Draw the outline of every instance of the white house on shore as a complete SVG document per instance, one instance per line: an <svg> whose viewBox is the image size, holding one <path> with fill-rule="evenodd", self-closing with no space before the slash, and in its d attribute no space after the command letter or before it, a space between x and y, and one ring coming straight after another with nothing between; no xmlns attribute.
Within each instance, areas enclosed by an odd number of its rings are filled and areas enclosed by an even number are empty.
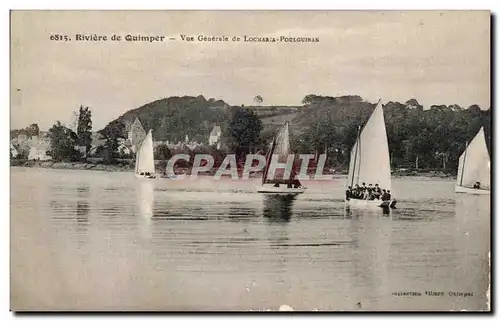
<svg viewBox="0 0 500 321"><path fill-rule="evenodd" d="M118 142L119 144L117 148L117 152L124 155L130 155L132 152L132 150L130 146L127 146L127 140L123 139L118 139Z"/></svg>
<svg viewBox="0 0 500 321"><path fill-rule="evenodd" d="M15 146L11 143L10 144L10 154L12 158L18 157L19 153Z"/></svg>
<svg viewBox="0 0 500 321"><path fill-rule="evenodd" d="M220 150L220 144L221 134L222 134L220 126L216 125L215 125L212 130L209 137L209 146L213 146L216 145L218 150L219 148Z"/></svg>
<svg viewBox="0 0 500 321"><path fill-rule="evenodd" d="M45 141L41 141L40 143L35 146L32 146L29 153L28 158L30 160L39 160L41 161L48 160L52 159L51 156L47 155L47 153L50 149L50 144Z"/></svg>

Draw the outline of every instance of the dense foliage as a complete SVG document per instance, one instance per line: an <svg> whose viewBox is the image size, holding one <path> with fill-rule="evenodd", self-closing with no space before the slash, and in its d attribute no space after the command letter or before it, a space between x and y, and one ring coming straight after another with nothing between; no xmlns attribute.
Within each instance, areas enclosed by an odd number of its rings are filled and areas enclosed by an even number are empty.
<svg viewBox="0 0 500 321"><path fill-rule="evenodd" d="M168 160L171 158L172 154L172 153L168 147L167 145L163 144L160 145L154 148L154 158L157 160Z"/></svg>
<svg viewBox="0 0 500 321"><path fill-rule="evenodd" d="M414 99L410 99L404 104L391 101L384 105L384 113L392 166L396 168L439 168L447 170L456 170L459 158L465 147L466 141L470 141L484 125L488 149L490 145L491 129L491 117L490 110L482 110L475 104L466 109L456 105L433 105L426 110ZM315 96L303 99L310 102L298 115L294 124L294 145L299 152L306 152L327 151L331 167L347 167L350 151L356 139L357 127L366 123L376 105L365 102L352 95L351 99Z"/></svg>
<svg viewBox="0 0 500 321"><path fill-rule="evenodd" d="M211 154L217 153L219 159L228 151L242 156L249 152L266 151L270 140L286 119L290 121L292 149L296 152L307 153L328 153L328 166L344 169L348 167L350 151L356 139L358 127L363 127L376 105L365 101L359 96L328 97L311 94L304 97L302 106L273 106L231 107L222 100L206 99L202 96L194 97L172 97L158 100L127 112L107 125L100 133L106 141L103 152L106 163L112 163L121 156L116 153L120 138L126 138L128 125L138 116L146 131L153 129L154 141L182 142L187 134L192 140L207 144L209 134L214 125L221 125L224 151L209 150ZM411 99L403 103L390 101L384 105L384 113L391 157L392 168L407 168L456 170L459 158L465 147L466 142L471 140L483 125L485 130L487 146L490 150L491 130L491 109L484 110L475 104L466 108L456 105L433 105L425 109L417 100ZM53 159L60 160L75 159L74 145L79 144L89 146L92 124L90 110L82 105L76 134L58 122L50 130ZM169 148L165 145L159 145L155 150L155 158L165 160L182 151ZM32 136L38 135L38 125L33 124L24 129L11 131L11 138L23 133ZM201 152L201 149L194 152L187 150L183 151L192 154Z"/></svg>
<svg viewBox="0 0 500 321"><path fill-rule="evenodd" d="M75 148L78 139L77 134L70 129L64 126L58 121L49 129L49 133L51 144L51 155L54 160L59 161L75 161L80 158L80 154Z"/></svg>
<svg viewBox="0 0 500 321"><path fill-rule="evenodd" d="M24 134L28 137L38 136L40 131L39 128L38 124L32 124L27 127L23 129L15 129L10 131L10 138L12 139L16 138L19 134Z"/></svg>
<svg viewBox="0 0 500 321"><path fill-rule="evenodd" d="M106 140L104 147L102 151L102 155L105 163L110 164L116 163L118 158L121 156L118 151L119 143L119 138L125 139L125 124L121 121L114 121L111 123L98 133Z"/></svg>
<svg viewBox="0 0 500 321"><path fill-rule="evenodd" d="M262 122L251 110L241 108L234 111L228 127L227 135L229 135L230 149L236 153L239 156L243 157L250 152L259 147L260 139L260 133L263 127Z"/></svg>
<svg viewBox="0 0 500 321"><path fill-rule="evenodd" d="M80 106L79 113L77 129L78 143L79 146L85 146L87 151L89 151L91 147L92 139L92 129L91 110L87 107Z"/></svg>

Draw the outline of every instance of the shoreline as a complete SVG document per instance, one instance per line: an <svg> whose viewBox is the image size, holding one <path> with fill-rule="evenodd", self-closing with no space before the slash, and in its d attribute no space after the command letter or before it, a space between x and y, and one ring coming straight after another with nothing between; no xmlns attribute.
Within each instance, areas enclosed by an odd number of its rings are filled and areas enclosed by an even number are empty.
<svg viewBox="0 0 500 321"><path fill-rule="evenodd" d="M117 164L99 164L80 162L65 162L43 161L22 160L14 159L10 159L10 167L20 167L43 168L77 170L89 170L111 172L134 172L134 165L133 161L122 162ZM438 171L429 170L429 171L417 171L410 172L394 171L390 174L394 177L423 177L449 179L456 179L456 175L449 174ZM156 161L157 173L162 174L165 172L158 162L160 161ZM347 177L347 173L341 172L333 175L335 178ZM216 173L214 171L210 172L204 172L197 174L204 176L212 176ZM185 168L179 168L180 171L185 172L189 172L189 169ZM255 174L250 176L257 177Z"/></svg>

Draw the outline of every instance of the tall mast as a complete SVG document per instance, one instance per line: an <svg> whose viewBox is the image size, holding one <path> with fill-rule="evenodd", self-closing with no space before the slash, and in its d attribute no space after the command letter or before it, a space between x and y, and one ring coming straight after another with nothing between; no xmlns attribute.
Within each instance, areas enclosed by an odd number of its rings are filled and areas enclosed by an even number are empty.
<svg viewBox="0 0 500 321"><path fill-rule="evenodd" d="M356 170L356 166L357 154L358 150L360 147L360 126L358 126L357 137L355 155L354 154L353 172L352 174L351 185L349 186L353 187L354 178ZM359 172L358 173L359 175Z"/></svg>
<svg viewBox="0 0 500 321"><path fill-rule="evenodd" d="M262 180L262 184L265 184L267 177L267 176L269 169L270 162L275 148L276 138L277 137L274 137L272 143L271 148L266 158L266 162Z"/></svg>
<svg viewBox="0 0 500 321"><path fill-rule="evenodd" d="M464 157L462 167L460 183L460 186L462 186L463 178L464 169L465 169L466 160L468 145L468 141L466 141L466 148L464 153Z"/></svg>

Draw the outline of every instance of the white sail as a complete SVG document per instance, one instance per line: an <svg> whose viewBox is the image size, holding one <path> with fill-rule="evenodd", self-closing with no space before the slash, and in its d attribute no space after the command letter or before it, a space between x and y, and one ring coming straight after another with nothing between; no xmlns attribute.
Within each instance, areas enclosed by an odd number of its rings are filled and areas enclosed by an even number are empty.
<svg viewBox="0 0 500 321"><path fill-rule="evenodd" d="M290 177L285 180L283 176L285 173L284 169L279 169L278 172L280 172L269 179L269 169L271 161L273 155L278 155L278 163L286 163L288 157L291 152L289 132L289 125L287 121L280 129L271 144L271 146L266 158L266 165L262 179L262 186L258 190L259 193L275 194L280 195L289 195L302 194L307 188L302 186L300 183L296 185L297 182L294 179L294 174L293 169ZM293 187L288 185L293 183ZM281 184L285 184L286 186L280 185ZM277 186L273 184L279 184Z"/></svg>
<svg viewBox="0 0 500 321"><path fill-rule="evenodd" d="M486 188L490 188L490 159L486 144L483 126L481 128L462 154L459 159L459 163L457 177L457 185L467 187L472 187L477 182L481 182L481 187Z"/></svg>
<svg viewBox="0 0 500 321"><path fill-rule="evenodd" d="M153 146L152 131L150 130L145 138L142 142L137 152L136 159L136 174L145 173L150 172L148 173L155 174L155 168L153 150Z"/></svg>
<svg viewBox="0 0 500 321"><path fill-rule="evenodd" d="M351 152L349 171L347 186L354 186L357 184L361 185L364 181L367 184L379 184L379 188L391 190L391 175L388 142L382 105L379 101L376 107L365 126L361 132Z"/></svg>
<svg viewBox="0 0 500 321"><path fill-rule="evenodd" d="M276 135L272 143L271 142L271 147L269 153L273 154L268 154L267 158L266 167L264 171L263 184L268 178L268 171L271 161L273 155L278 155L278 163L285 163L290 152L289 127L288 122L286 122L280 129Z"/></svg>
<svg viewBox="0 0 500 321"><path fill-rule="evenodd" d="M275 148L273 152L273 154L279 154L281 159L281 157L287 157L290 152L289 130L289 126L287 121L279 131L276 137L276 141Z"/></svg>

